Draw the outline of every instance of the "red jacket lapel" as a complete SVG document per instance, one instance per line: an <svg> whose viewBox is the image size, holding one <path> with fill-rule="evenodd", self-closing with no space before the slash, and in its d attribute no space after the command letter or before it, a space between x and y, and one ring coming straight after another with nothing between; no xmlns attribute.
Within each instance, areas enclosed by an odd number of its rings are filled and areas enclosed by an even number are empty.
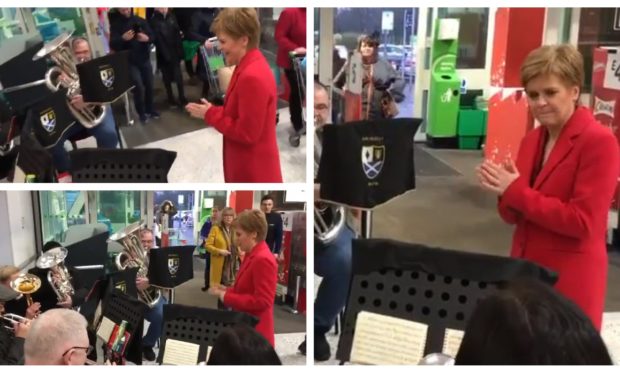
<svg viewBox="0 0 620 372"><path fill-rule="evenodd" d="M226 92L226 103L228 100L229 95L233 90L236 84L241 73L257 59L262 55L258 48L253 49L248 51L234 70L232 78L228 88Z"/></svg>
<svg viewBox="0 0 620 372"><path fill-rule="evenodd" d="M534 189L539 189L553 171L571 151L573 147L575 138L578 137L590 122L592 118L585 107L578 107L567 123L565 125L547 161L543 167L540 173L537 177L534 184ZM539 147L537 151L544 151L543 147Z"/></svg>

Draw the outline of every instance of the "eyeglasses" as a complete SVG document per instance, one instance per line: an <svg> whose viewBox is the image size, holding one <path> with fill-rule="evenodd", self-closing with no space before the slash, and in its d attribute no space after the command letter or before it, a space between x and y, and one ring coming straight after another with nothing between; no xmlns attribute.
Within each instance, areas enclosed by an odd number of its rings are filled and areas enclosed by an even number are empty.
<svg viewBox="0 0 620 372"><path fill-rule="evenodd" d="M93 350L94 349L92 345L87 346L89 347L81 347L75 346L70 348L62 354L63 357L72 350L77 349L85 350L86 355L89 355Z"/></svg>

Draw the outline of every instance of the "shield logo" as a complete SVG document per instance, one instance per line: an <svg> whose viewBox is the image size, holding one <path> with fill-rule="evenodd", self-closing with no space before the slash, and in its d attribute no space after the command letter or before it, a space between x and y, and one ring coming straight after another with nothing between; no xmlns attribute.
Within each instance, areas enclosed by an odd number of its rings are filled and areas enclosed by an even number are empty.
<svg viewBox="0 0 620 372"><path fill-rule="evenodd" d="M179 267L179 258L177 257L170 257L172 258L168 258L168 268L169 272L171 275L175 275L178 271Z"/></svg>
<svg viewBox="0 0 620 372"><path fill-rule="evenodd" d="M116 284L115 288L120 290L121 292L126 293L126 283L123 281L121 281Z"/></svg>
<svg viewBox="0 0 620 372"><path fill-rule="evenodd" d="M54 110L50 110L45 112L40 115L40 121L43 128L47 131L51 133L54 130L56 122L56 116Z"/></svg>
<svg viewBox="0 0 620 372"><path fill-rule="evenodd" d="M385 146L363 146L361 151L362 161L362 165L364 172L369 179L375 179L380 173L382 169L385 159Z"/></svg>
<svg viewBox="0 0 620 372"><path fill-rule="evenodd" d="M103 84L106 88L110 88L113 84L114 82L114 72L113 68L108 68L100 70L100 77Z"/></svg>

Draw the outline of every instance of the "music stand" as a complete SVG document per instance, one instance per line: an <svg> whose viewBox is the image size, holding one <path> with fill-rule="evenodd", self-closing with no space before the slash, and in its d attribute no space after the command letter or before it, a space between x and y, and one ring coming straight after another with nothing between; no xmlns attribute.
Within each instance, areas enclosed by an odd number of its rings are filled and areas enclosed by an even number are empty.
<svg viewBox="0 0 620 372"><path fill-rule="evenodd" d="M193 279L193 253L196 246L175 246L149 250L149 264L148 277L151 285L169 290L169 303L174 304L174 291L176 287L192 279Z"/></svg>
<svg viewBox="0 0 620 372"><path fill-rule="evenodd" d="M61 89L56 92L48 95L44 97L39 101L30 106L27 112L26 118L23 130L27 132L32 132L37 140L43 148L49 149L55 146L66 131L76 124L76 120L67 106L66 89Z"/></svg>
<svg viewBox="0 0 620 372"><path fill-rule="evenodd" d="M2 87L1 93L4 95L14 111L21 112L33 104L50 94L50 90L43 84L33 85L25 88L24 84L32 83L33 76L43 79L47 70L47 64L44 58L33 62L33 57L44 45L42 41L38 41L23 52L14 57L0 66L0 83ZM17 88L22 85L24 88Z"/></svg>
<svg viewBox="0 0 620 372"><path fill-rule="evenodd" d="M76 183L168 183L167 175L176 157L176 152L159 149L95 149L87 148L73 151L69 153L72 166L72 181Z"/></svg>
<svg viewBox="0 0 620 372"><path fill-rule="evenodd" d="M128 58L129 58L129 51L110 54L81 63L76 65L80 83L81 92L85 102L101 104L109 104L121 97L132 88Z"/></svg>
<svg viewBox="0 0 620 372"><path fill-rule="evenodd" d="M160 350L157 362L162 365L165 353L166 341L170 339L192 343L200 345L198 359L195 364L206 360L207 356L208 347L214 345L216 339L225 328L238 324L246 324L254 328L258 322L256 318L245 313L232 311L227 311L195 307L173 304L168 305L164 305L164 315L163 330L160 342Z"/></svg>
<svg viewBox="0 0 620 372"><path fill-rule="evenodd" d="M107 241L109 233L106 231L66 246L68 254L65 260L66 265L71 266L80 271L80 278L85 282L85 286L89 288L98 280L102 278L105 274L105 263L107 259Z"/></svg>
<svg viewBox="0 0 620 372"><path fill-rule="evenodd" d="M498 284L524 277L537 279L553 285L558 275L529 261L503 257L470 253L382 239L359 239L353 241L352 260L352 276L342 332L339 340L336 358L344 363L350 360L351 351L357 316L361 310L428 324L428 331L424 354L442 352L445 329L464 330L468 320L479 301L495 291Z"/></svg>

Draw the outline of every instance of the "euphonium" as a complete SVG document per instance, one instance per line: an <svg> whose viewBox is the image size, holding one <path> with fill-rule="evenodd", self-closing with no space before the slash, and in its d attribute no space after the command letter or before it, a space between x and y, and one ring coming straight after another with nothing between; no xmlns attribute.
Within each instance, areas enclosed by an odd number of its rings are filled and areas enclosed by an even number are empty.
<svg viewBox="0 0 620 372"><path fill-rule="evenodd" d="M119 270L123 270L138 267L137 278L147 278L149 261L148 255L146 251L142 246L139 234L140 230L141 222L137 222L128 226L123 230L112 235L109 239L117 242L123 246L123 251L118 254L115 258L115 265ZM152 286L144 290L138 290L139 299L150 307L153 307L160 299L162 295L160 290Z"/></svg>
<svg viewBox="0 0 620 372"><path fill-rule="evenodd" d="M84 108L79 110L73 106L70 102L73 97L81 93L79 78L76 66L76 62L72 53L65 44L70 39L71 33L63 33L47 44L33 57L33 61L41 58L48 57L57 65L52 67L46 72L44 80L46 86L51 90L55 92L62 88L67 88L68 107L74 116L84 127L89 128L95 127L102 122L105 116L105 108L101 105L87 104Z"/></svg>
<svg viewBox="0 0 620 372"><path fill-rule="evenodd" d="M67 249L63 247L56 247L45 252L37 259L36 266L41 269L49 269L47 276L47 279L60 302L64 302L68 296L69 298L76 293L71 282L71 277L64 263L64 261L68 253Z"/></svg>

